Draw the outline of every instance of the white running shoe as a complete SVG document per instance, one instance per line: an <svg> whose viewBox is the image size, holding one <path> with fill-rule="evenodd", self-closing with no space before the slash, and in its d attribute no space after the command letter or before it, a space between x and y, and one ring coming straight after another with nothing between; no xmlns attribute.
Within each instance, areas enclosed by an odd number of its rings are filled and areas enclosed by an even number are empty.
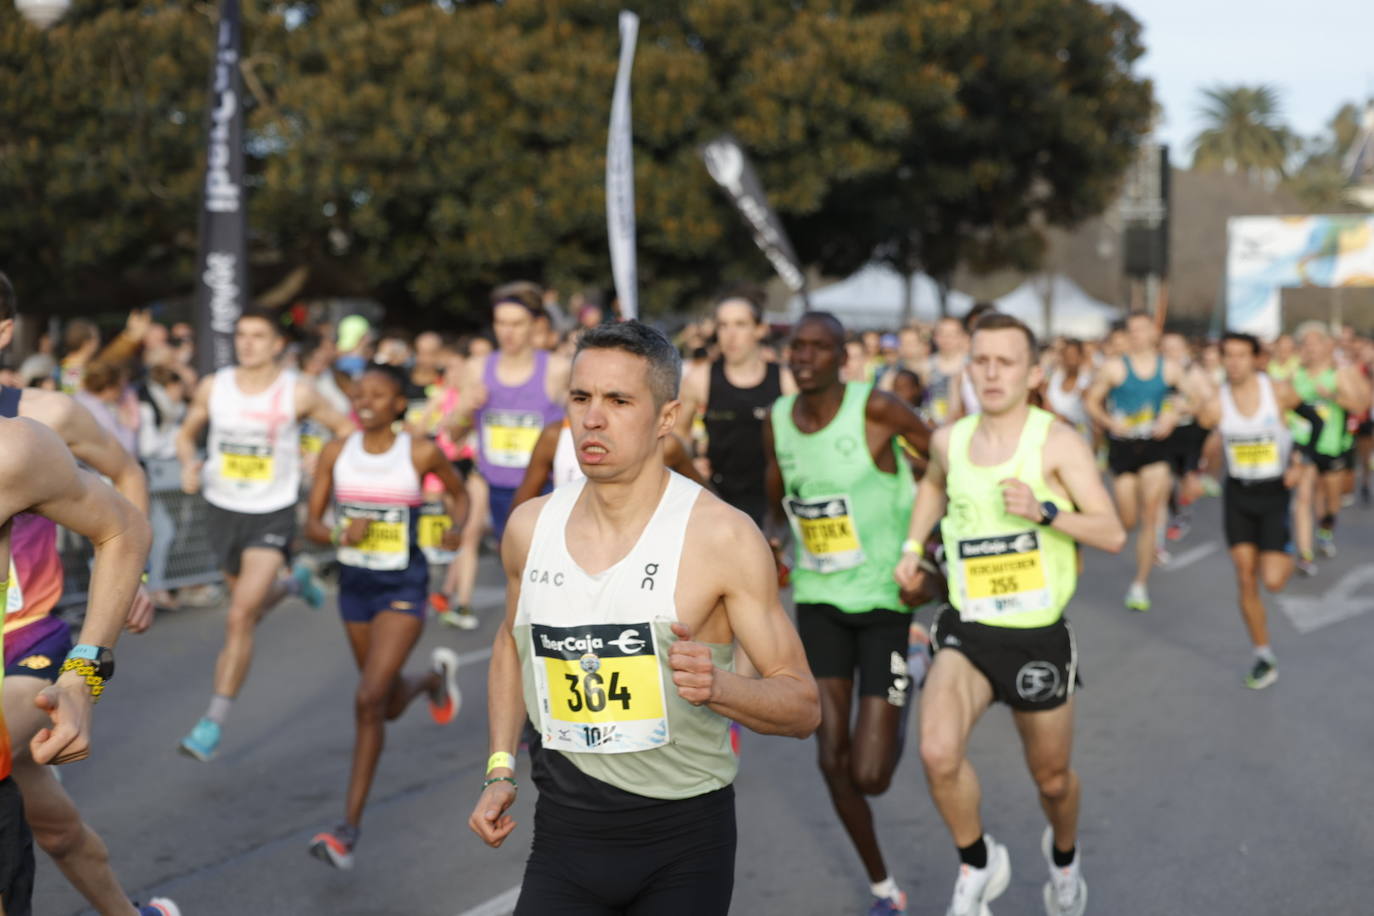
<svg viewBox="0 0 1374 916"><path fill-rule="evenodd" d="M439 697L430 696L429 705L431 716L437 724L448 724L457 717L462 703L462 693L457 681L457 675L460 663L459 657L453 650L446 647L437 647L432 651L431 662L432 670L439 675L441 680Z"/></svg>
<svg viewBox="0 0 1374 916"><path fill-rule="evenodd" d="M1002 894L1008 886L1011 874L1008 851L1005 846L998 843L988 834L984 838L988 851L988 865L978 870L962 863L946 916L991 916L987 904Z"/></svg>
<svg viewBox="0 0 1374 916"><path fill-rule="evenodd" d="M1062 868L1055 865L1052 856L1053 829L1047 826L1041 841L1042 853L1050 872L1050 880L1043 885L1043 897L1047 916L1082 916L1086 908L1087 888L1080 872L1081 850L1077 851L1070 865Z"/></svg>
<svg viewBox="0 0 1374 916"><path fill-rule="evenodd" d="M1151 605L1149 595L1144 584L1132 581L1124 600L1125 606L1129 609L1142 612L1150 610Z"/></svg>

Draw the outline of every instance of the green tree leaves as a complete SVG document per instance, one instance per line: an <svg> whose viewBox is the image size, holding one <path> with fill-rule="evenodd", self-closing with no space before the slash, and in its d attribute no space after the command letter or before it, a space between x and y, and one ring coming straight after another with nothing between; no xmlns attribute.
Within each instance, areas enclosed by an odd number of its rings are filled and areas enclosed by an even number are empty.
<svg viewBox="0 0 1374 916"><path fill-rule="evenodd" d="M678 308L729 282L766 275L769 267L697 158L696 146L728 129L745 144L803 260L835 275L875 257L946 276L960 263L1034 262L1044 226L1071 224L1104 208L1150 115L1150 86L1130 71L1141 52L1138 25L1123 11L1082 0L795 0L656 0L637 4L642 20L633 91L641 296L647 313ZM608 285L602 174L617 43L614 7L594 0L254 3L245 3L245 75L250 93L251 237L258 290L291 267L309 266L311 292L372 293L394 308L467 312L499 281L526 275L561 286ZM21 24L7 3L0 9L0 192L16 204L0 212L6 262L29 308L113 309L189 291L204 152L204 97L212 28L206 5L80 0L66 20L45 34Z"/></svg>

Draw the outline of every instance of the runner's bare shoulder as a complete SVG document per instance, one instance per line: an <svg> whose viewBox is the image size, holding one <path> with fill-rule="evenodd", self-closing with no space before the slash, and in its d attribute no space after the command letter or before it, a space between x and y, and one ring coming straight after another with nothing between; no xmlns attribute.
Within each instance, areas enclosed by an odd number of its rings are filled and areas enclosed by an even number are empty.
<svg viewBox="0 0 1374 916"><path fill-rule="evenodd" d="M507 521L500 548L503 563L508 571L522 569L528 555L539 514L553 494L547 494L527 500L513 509Z"/></svg>
<svg viewBox="0 0 1374 916"><path fill-rule="evenodd" d="M750 551L756 547L765 554L769 553L767 543L754 521L744 512L732 506L707 489L703 488L693 508L686 534L685 549L694 553L700 551L699 556L711 562L709 568L727 570L751 557Z"/></svg>

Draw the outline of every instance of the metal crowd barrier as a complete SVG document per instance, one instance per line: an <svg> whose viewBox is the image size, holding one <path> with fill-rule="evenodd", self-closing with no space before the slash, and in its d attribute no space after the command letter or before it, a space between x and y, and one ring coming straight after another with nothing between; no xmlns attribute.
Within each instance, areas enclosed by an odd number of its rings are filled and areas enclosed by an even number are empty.
<svg viewBox="0 0 1374 916"><path fill-rule="evenodd" d="M145 464L150 494L150 519L153 535L148 572L148 588L153 591L213 583L220 580L221 573L208 541L208 506L200 496L190 496L182 492L180 482L180 463L173 459L150 460ZM64 568L64 591L60 606L84 605L87 599L93 551L88 541L64 529L59 529L58 544Z"/></svg>

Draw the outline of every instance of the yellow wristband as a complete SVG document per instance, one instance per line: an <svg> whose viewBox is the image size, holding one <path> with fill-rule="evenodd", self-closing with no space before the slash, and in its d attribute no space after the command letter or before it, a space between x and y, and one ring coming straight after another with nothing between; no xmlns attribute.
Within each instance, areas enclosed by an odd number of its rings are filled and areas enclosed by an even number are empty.
<svg viewBox="0 0 1374 916"><path fill-rule="evenodd" d="M96 667L89 660L69 658L63 664L62 673L73 672L83 678L94 702L98 702L105 688L105 682L96 672Z"/></svg>
<svg viewBox="0 0 1374 916"><path fill-rule="evenodd" d="M495 769L500 768L515 769L515 757L510 753L502 751L494 753L489 757L487 768L488 773Z"/></svg>
<svg viewBox="0 0 1374 916"><path fill-rule="evenodd" d="M903 542L901 550L903 554L914 554L918 557L924 557L925 552L923 543L909 538Z"/></svg>

